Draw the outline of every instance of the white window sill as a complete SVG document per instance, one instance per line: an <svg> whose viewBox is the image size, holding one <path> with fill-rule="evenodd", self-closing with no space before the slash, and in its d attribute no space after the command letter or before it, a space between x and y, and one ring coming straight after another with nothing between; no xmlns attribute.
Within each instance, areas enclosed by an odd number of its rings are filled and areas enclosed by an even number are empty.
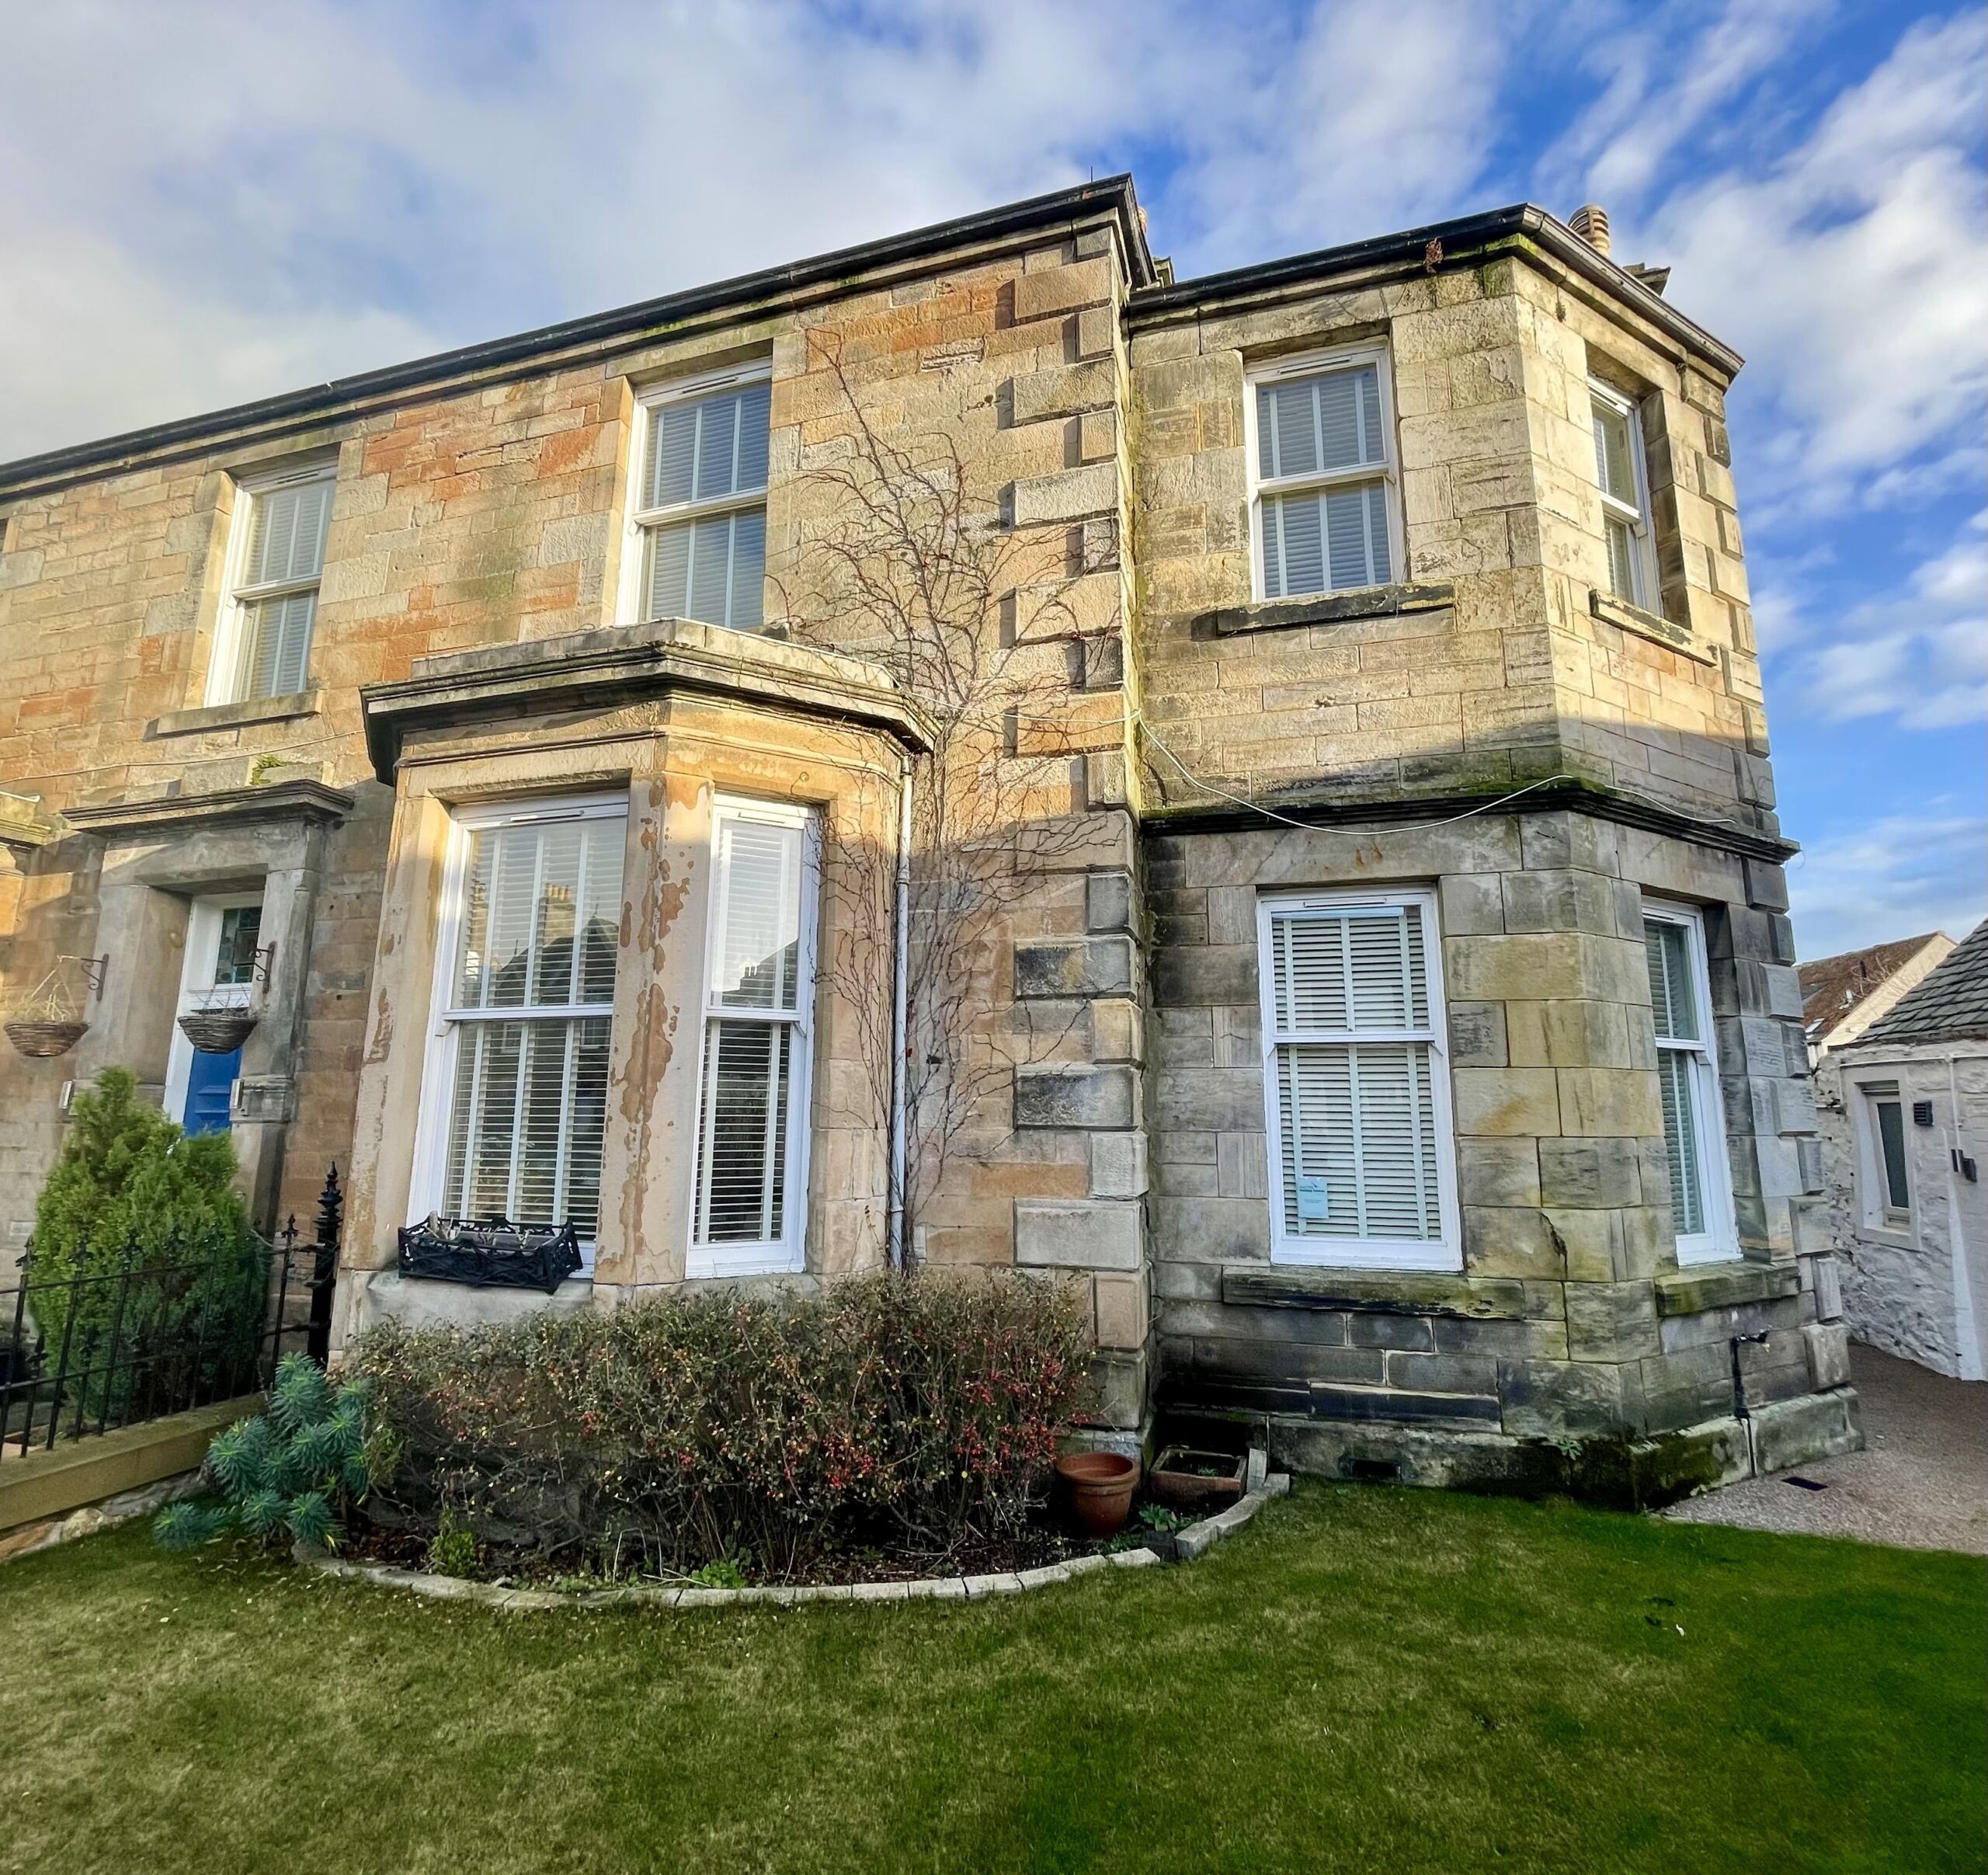
<svg viewBox="0 0 1988 1875"><path fill-rule="evenodd" d="M805 1274L805 1261L786 1248L749 1245L720 1250L692 1249L686 1258L686 1280L698 1280L768 1275Z"/></svg>
<svg viewBox="0 0 1988 1875"><path fill-rule="evenodd" d="M1274 1265L1381 1273L1389 1272L1461 1274L1462 1258L1447 1244L1421 1245L1380 1243L1362 1245L1337 1241L1328 1246L1300 1241L1274 1244L1270 1261Z"/></svg>
<svg viewBox="0 0 1988 1875"><path fill-rule="evenodd" d="M1743 1253L1737 1244L1690 1248L1680 1244L1677 1249L1677 1264L1681 1268L1699 1268L1743 1261Z"/></svg>

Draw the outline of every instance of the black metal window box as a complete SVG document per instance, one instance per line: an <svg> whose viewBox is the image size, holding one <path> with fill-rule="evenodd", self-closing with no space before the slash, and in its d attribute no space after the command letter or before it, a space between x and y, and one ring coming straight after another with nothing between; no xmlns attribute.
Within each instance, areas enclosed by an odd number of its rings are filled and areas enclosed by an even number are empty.
<svg viewBox="0 0 1988 1875"><path fill-rule="evenodd" d="M501 1216L473 1220L431 1216L418 1225L403 1227L398 1231L398 1268L401 1276L461 1282L471 1286L535 1288L552 1294L563 1280L581 1269L582 1260L575 1230L570 1222L557 1228L515 1223Z"/></svg>

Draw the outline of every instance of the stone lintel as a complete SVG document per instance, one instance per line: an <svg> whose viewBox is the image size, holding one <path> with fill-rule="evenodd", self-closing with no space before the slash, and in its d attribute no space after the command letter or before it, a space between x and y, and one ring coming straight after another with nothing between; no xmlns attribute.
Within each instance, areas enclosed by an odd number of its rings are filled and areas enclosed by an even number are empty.
<svg viewBox="0 0 1988 1875"><path fill-rule="evenodd" d="M1743 1261L1680 1269L1659 1275L1655 1281L1657 1313L1661 1316L1673 1317L1794 1296L1799 1289L1799 1271L1795 1261Z"/></svg>

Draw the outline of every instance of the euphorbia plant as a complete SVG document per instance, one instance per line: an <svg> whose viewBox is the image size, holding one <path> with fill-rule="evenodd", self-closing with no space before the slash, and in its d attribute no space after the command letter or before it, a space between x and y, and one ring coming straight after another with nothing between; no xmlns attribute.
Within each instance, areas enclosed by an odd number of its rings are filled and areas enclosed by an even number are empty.
<svg viewBox="0 0 1988 1875"><path fill-rule="evenodd" d="M366 1379L335 1382L304 1355L292 1353L279 1362L266 1413L239 1422L218 1435L210 1446L203 1471L220 1491L219 1502L182 1501L162 1508L154 1523L155 1540L169 1548L193 1548L235 1532L266 1543L294 1539L315 1549L335 1547L344 1516L391 1469L390 1439L372 1411L373 1387Z"/></svg>

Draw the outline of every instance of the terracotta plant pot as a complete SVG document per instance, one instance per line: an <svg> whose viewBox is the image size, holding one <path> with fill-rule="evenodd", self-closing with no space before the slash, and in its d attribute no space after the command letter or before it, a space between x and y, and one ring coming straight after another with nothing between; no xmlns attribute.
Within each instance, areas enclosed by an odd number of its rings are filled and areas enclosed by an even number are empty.
<svg viewBox="0 0 1988 1875"><path fill-rule="evenodd" d="M1172 1445L1160 1453L1147 1475L1147 1490L1153 1500L1185 1512L1218 1511L1239 1500L1243 1493L1246 1459L1243 1456Z"/></svg>
<svg viewBox="0 0 1988 1875"><path fill-rule="evenodd" d="M1055 1470L1066 1487L1072 1519L1085 1535L1103 1539L1116 1534L1125 1524L1141 1473L1138 1460L1120 1454L1100 1451L1070 1452L1058 1457Z"/></svg>

